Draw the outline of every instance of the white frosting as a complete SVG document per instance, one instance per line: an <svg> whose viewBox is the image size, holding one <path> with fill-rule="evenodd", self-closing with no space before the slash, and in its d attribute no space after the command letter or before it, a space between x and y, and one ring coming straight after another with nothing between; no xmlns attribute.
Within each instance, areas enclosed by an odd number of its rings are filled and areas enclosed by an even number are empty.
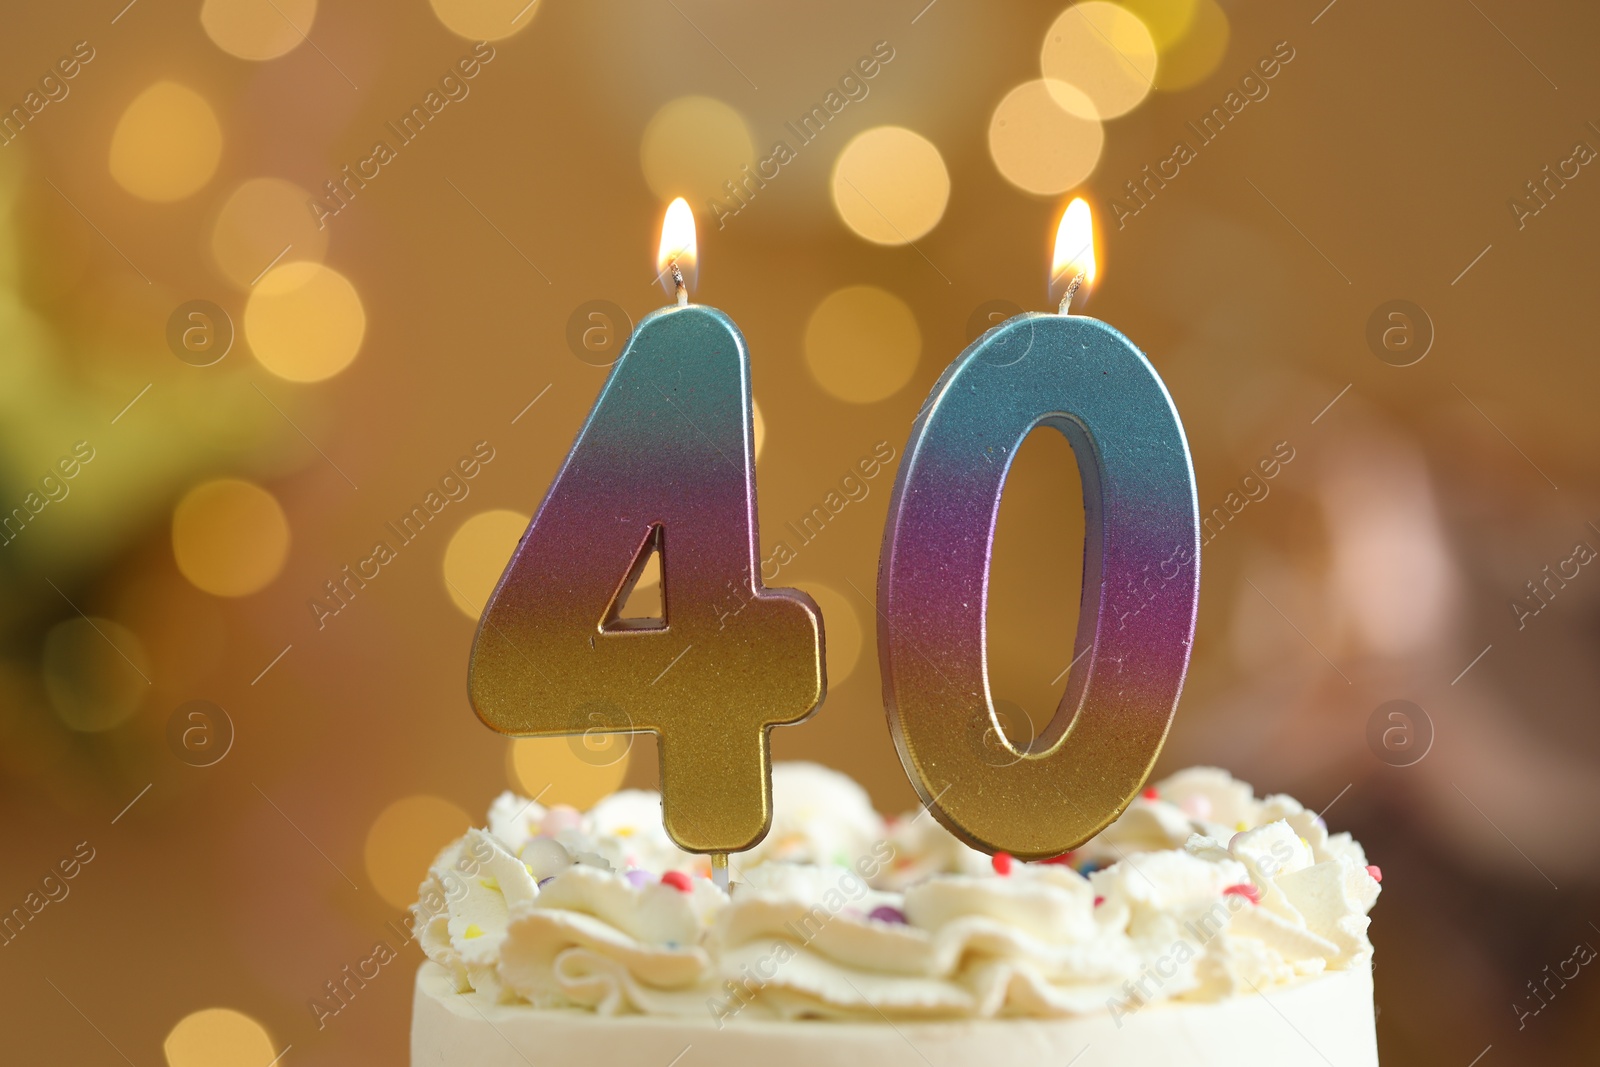
<svg viewBox="0 0 1600 1067"><path fill-rule="evenodd" d="M855 1020L1017 1017L1057 1018L1107 1010L1120 1019L1157 1000L1209 1000L1258 991L1329 970L1368 966L1367 916L1380 890L1359 846L1344 834L1334 835L1291 797L1255 798L1249 786L1214 768L1186 770L1158 784L1066 863L1014 863L1004 876L924 813L885 822L855 782L815 764L778 764L774 769L774 824L762 845L733 859L735 882L727 894L708 881L706 860L676 850L661 828L659 799L653 792L621 791L583 815L504 794L491 807L488 831L473 830L439 855L415 909L422 948L455 983L500 1003L715 1020L824 1017ZM679 871L664 883L655 872Z"/></svg>
<svg viewBox="0 0 1600 1067"><path fill-rule="evenodd" d="M828 1022L770 1020L721 1026L705 1015L601 1015L581 1009L535 1010L521 1004L500 1004L480 993L459 994L447 974L426 960L419 969L413 1004L411 1062L416 1067L527 1067L531 1064L624 1064L711 1067L813 1067L836 1064L870 1064L874 1067L950 1067L974 1064L1103 1067L1378 1067L1371 971L1361 968L1300 980L1261 996L1235 997L1212 1003L1166 1001L1130 1019L1114 1019L1106 1012L1046 1019L897 1020L891 1028L880 1019Z"/></svg>

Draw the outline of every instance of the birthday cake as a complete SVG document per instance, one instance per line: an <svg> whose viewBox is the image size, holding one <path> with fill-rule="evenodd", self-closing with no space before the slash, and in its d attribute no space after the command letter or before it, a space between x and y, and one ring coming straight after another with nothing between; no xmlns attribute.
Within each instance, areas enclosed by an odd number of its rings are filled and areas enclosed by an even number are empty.
<svg viewBox="0 0 1600 1067"><path fill-rule="evenodd" d="M773 769L773 829L757 848L733 857L731 890L714 885L705 858L678 851L663 832L658 794L632 790L615 793L584 814L504 793L493 803L486 830L472 830L442 851L421 888L412 922L427 958L416 979L412 1033L412 1064L523 1067L534 1064L943 1065L981 1062L1133 1067L1202 1064L1235 1067L1366 1067L1377 1064L1368 922L1382 876L1347 833L1330 834L1322 820L1285 795L1256 799L1250 786L1210 767L1182 771L1144 791L1111 826L1080 849L1051 862L1023 863L970 850L924 812L885 820L851 779L813 764L780 764Z"/></svg>

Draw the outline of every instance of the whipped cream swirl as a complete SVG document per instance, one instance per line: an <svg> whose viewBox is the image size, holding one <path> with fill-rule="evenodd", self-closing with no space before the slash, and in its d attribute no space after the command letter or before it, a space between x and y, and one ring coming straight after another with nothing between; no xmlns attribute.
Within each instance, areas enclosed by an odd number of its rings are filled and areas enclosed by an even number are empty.
<svg viewBox="0 0 1600 1067"><path fill-rule="evenodd" d="M492 804L487 830L471 830L439 855L413 909L422 949L453 976L457 988L535 1007L741 1020L765 1018L911 1019L1069 1016L1108 1008L1117 1018L1161 999L1210 1000L1257 991L1323 971L1369 965L1368 914L1380 891L1377 872L1348 834L1329 834L1322 821L1287 795L1262 799L1222 770L1195 767L1147 789L1111 826L1076 852L1049 862L998 864L961 843L924 812L885 821L856 782L820 766L795 763L774 767L774 825L761 846L733 858L731 891L715 888L705 858L677 850L661 828L659 795L649 791L619 791L585 814L504 793Z"/></svg>

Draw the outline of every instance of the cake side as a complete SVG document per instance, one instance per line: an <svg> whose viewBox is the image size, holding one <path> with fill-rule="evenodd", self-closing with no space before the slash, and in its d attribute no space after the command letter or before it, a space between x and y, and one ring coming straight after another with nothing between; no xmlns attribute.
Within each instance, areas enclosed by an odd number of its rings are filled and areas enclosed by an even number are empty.
<svg viewBox="0 0 1600 1067"><path fill-rule="evenodd" d="M968 1067L976 1063L1026 1063L1105 1067L1378 1067L1370 969L1364 966L1300 980L1264 996L1232 998L1215 1003L1173 1001L1155 1004L1120 1026L1107 1012L1066 1019L1021 1019L899 1023L791 1021L737 1022L721 1027L707 1017L602 1016L579 1009L536 1010L523 1005L499 1004L480 993L458 993L448 971L426 961L416 977L412 1030L412 1067L525 1067L529 1064L619 1065L684 1063L773 1067Z"/></svg>

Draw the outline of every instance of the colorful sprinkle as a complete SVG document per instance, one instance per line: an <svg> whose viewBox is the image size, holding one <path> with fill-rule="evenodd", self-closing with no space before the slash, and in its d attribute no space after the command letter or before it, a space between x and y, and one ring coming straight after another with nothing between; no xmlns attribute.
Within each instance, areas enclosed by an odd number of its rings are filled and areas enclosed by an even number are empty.
<svg viewBox="0 0 1600 1067"><path fill-rule="evenodd" d="M1106 865L1101 862L1094 860L1087 860L1077 867L1077 872L1081 875L1086 876L1096 871L1103 869Z"/></svg>
<svg viewBox="0 0 1600 1067"><path fill-rule="evenodd" d="M1244 832L1249 828L1245 821L1241 820L1236 823L1236 832Z"/></svg>
<svg viewBox="0 0 1600 1067"><path fill-rule="evenodd" d="M1252 904L1259 904L1261 896L1259 888L1252 884L1238 884L1227 887L1222 891L1225 896L1233 895L1245 898Z"/></svg>
<svg viewBox="0 0 1600 1067"><path fill-rule="evenodd" d="M541 889L554 879L554 875L548 876L542 879L537 882L537 887Z"/></svg>
<svg viewBox="0 0 1600 1067"><path fill-rule="evenodd" d="M491 876L478 879L479 883L482 887L497 891L501 889L496 878Z"/></svg>
<svg viewBox="0 0 1600 1067"><path fill-rule="evenodd" d="M1382 871L1377 865L1369 865L1366 870L1370 877L1375 881L1381 883L1382 881Z"/></svg>
<svg viewBox="0 0 1600 1067"><path fill-rule="evenodd" d="M1013 863L1013 857L1007 852L997 852L992 856L991 861L995 873L1003 877L1008 876L1012 873Z"/></svg>
<svg viewBox="0 0 1600 1067"><path fill-rule="evenodd" d="M651 881L651 876L649 872L639 869L631 869L624 872L623 877L628 883L636 888L640 888L647 884Z"/></svg>
<svg viewBox="0 0 1600 1067"><path fill-rule="evenodd" d="M464 938L469 939L473 939L483 936L483 931L477 924L469 924L464 932Z"/></svg>
<svg viewBox="0 0 1600 1067"><path fill-rule="evenodd" d="M1043 859L1037 862L1050 865L1073 865L1076 854L1073 850L1060 855Z"/></svg>
<svg viewBox="0 0 1600 1067"><path fill-rule="evenodd" d="M880 922L905 925L909 922L901 909L886 905L880 905L872 910L869 914L869 918Z"/></svg>
<svg viewBox="0 0 1600 1067"><path fill-rule="evenodd" d="M1148 801L1155 801L1159 799L1159 794L1157 789L1153 787L1147 787L1141 794L1144 799Z"/></svg>
<svg viewBox="0 0 1600 1067"><path fill-rule="evenodd" d="M1097 907L1101 906L1104 902L1105 898L1104 896L1096 896L1094 899L1094 906Z"/></svg>
<svg viewBox="0 0 1600 1067"><path fill-rule="evenodd" d="M666 872L660 878L661 883L672 887L683 893L691 893L692 885L690 877L684 872L675 870Z"/></svg>

